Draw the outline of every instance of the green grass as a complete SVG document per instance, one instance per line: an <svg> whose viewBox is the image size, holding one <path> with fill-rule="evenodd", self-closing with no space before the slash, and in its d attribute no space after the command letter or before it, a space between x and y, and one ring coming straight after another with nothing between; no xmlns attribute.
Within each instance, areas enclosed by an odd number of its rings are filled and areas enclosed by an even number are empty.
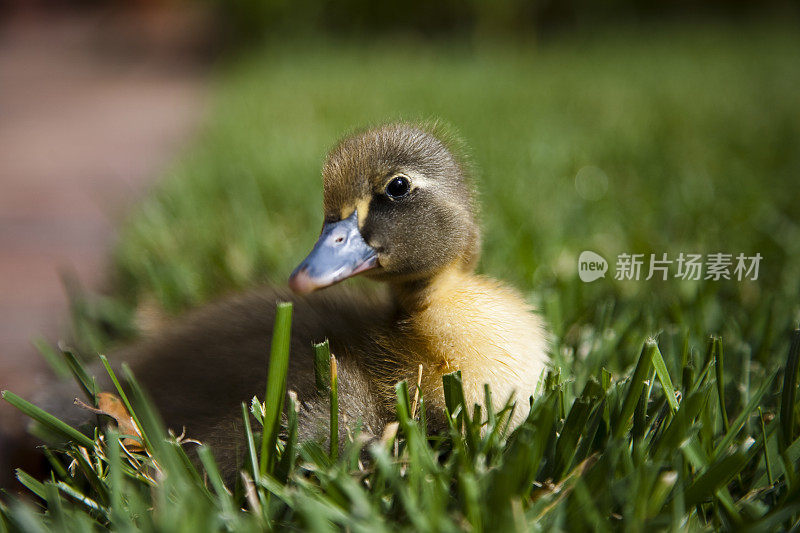
<svg viewBox="0 0 800 533"><path fill-rule="evenodd" d="M76 304L76 334L85 351L100 350L135 330L137 311L154 304L174 314L228 291L263 282L281 283L314 242L321 222L320 163L335 139L352 128L388 120L441 118L460 132L470 146L483 205L484 253L479 270L514 284L541 308L554 334L554 370L543 383L527 423L510 435L503 433L503 414L491 412L489 401L472 421L459 403L458 377L447 380L448 404L454 415L451 433L428 444L422 423L410 414L409 386L398 386L398 435L360 452L360 439L338 456L320 446L292 444L291 431L258 457L256 435L250 435L249 492L240 486L229 496L216 478L211 454L201 454L206 473L194 471L175 444L166 444L154 415L140 413L152 457L135 458L146 465L154 461L168 476L152 493L149 478L116 452L115 436L98 433L91 464L43 483L21 477L47 505L46 517L10 501L0 509L9 525L62 522L151 529L260 528L268 524L322 530L337 526L354 530L407 529L678 529L751 527L766 531L799 526L800 436L797 395L798 333L800 282L800 97L800 36L788 26L663 28L641 33L601 34L540 45L421 43L412 39L379 43L284 44L254 52L222 69L216 77L212 109L202 135L131 215L116 251L115 293ZM760 253L763 257L758 281L614 281L613 260L623 253ZM609 259L612 269L605 279L583 284L576 275L577 256L589 249ZM279 476L261 475L256 466L265 459Z"/></svg>

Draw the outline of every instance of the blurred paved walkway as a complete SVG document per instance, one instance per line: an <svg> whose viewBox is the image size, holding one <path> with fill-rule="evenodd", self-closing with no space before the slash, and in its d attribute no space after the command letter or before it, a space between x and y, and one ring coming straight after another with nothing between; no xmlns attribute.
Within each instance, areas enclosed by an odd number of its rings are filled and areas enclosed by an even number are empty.
<svg viewBox="0 0 800 533"><path fill-rule="evenodd" d="M179 62L168 65L152 49L124 54L107 47L101 36L109 33L106 21L95 16L32 22L19 22L0 28L0 386L28 396L45 366L29 342L36 335L57 341L66 321L66 300L59 271L73 271L85 286L99 287L103 277L107 255L114 238L114 229L125 210L191 135L202 111L203 83L198 68L184 68ZM10 431L20 424L10 408L0 401L0 428Z"/></svg>

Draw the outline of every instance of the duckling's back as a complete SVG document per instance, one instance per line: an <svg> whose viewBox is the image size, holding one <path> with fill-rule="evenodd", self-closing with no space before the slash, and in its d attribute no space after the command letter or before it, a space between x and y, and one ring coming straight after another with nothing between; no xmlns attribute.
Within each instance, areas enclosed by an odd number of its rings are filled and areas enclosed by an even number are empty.
<svg viewBox="0 0 800 533"><path fill-rule="evenodd" d="M393 308L385 294L335 287L306 297L298 297L280 289L267 288L222 300L189 313L150 338L111 354L110 358L115 365L127 362L157 407L167 426L179 433L185 428L187 436L210 445L227 478L232 479L244 451L240 404L256 396L263 399L266 383L270 343L277 301L292 301L294 306L287 389L296 391L301 404L300 439L325 435L328 413L326 400L316 393L312 344L328 339L339 363L340 415L352 423L360 421L366 431L378 435L389 416L371 381L363 372L359 360L368 350L372 331L389 323ZM74 424L87 417L70 403L76 392L70 384L70 390L63 390L44 399L45 406ZM113 390L111 382L98 371L101 389Z"/></svg>

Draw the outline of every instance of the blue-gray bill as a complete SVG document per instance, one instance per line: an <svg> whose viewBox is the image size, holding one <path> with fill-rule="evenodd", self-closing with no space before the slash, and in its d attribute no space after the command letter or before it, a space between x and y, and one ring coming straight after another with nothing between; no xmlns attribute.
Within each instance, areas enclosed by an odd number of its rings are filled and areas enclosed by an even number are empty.
<svg viewBox="0 0 800 533"><path fill-rule="evenodd" d="M357 212L355 211L347 218L336 222L324 224L320 237L310 253L293 272L289 279L289 286L296 293L305 294L331 285L377 266L377 253L363 239L359 230Z"/></svg>

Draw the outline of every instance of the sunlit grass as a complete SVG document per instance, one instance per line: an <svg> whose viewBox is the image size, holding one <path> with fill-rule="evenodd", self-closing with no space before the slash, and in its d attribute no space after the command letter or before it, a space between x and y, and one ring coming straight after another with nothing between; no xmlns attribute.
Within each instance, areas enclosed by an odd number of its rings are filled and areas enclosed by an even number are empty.
<svg viewBox="0 0 800 533"><path fill-rule="evenodd" d="M43 515L17 502L8 507L0 502L0 527L27 530L73 527L86 531L108 527L117 530L191 531L290 529L325 531L335 527L358 531L408 530L421 531L593 530L654 528L676 530L715 528L771 531L798 525L800 437L795 419L800 330L795 331L781 387L770 371L732 422L718 423L725 404L718 372L710 370L722 366L722 344L718 338L709 339L705 360L685 356L682 383L676 390L656 341L645 340L632 374L625 380L600 370L576 395L567 375L549 372L524 423L510 434L506 431L511 409L525 409L524 401L495 412L487 385L485 405L467 410L459 372L443 377L449 432L429 436L406 381L395 385L397 422L379 438L363 438L356 429L340 450L333 442L328 450L312 440L297 445L296 397L289 393L288 422L280 440L274 430L274 419L287 392L283 372L288 360L291 304L278 304L265 405L255 401L249 413L242 402L245 436L249 456L235 485L222 479L211 449L167 434L134 377L125 369L129 393L117 387L136 424L142 449L134 450L112 429L86 436L6 390L2 397L60 436L54 447L67 462L50 455L54 470L51 478L42 482L19 470L16 478L47 507ZM330 376L332 429L337 415L335 358L329 370L317 370L320 385ZM260 459L250 413L263 429ZM773 411L777 399L782 407L765 422L762 406ZM201 467L186 454L194 447ZM118 379L107 363L105 367L116 384Z"/></svg>

